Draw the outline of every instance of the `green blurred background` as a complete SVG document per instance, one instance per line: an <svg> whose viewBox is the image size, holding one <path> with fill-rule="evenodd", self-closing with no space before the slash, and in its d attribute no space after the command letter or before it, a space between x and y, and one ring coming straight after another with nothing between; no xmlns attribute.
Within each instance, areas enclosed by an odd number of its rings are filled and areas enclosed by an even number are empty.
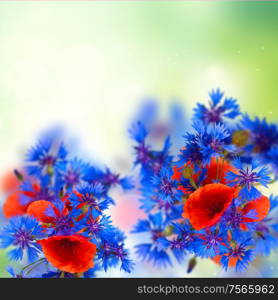
<svg viewBox="0 0 278 300"><path fill-rule="evenodd" d="M277 121L278 109L276 105L278 98L278 2L173 2L169 1L139 2L128 1L122 2L109 1L89 2L17 2L1 1L0 6L0 128L1 150L0 173L15 166L22 160L22 153L34 140L35 135L48 126L58 122L66 125L81 138L84 150L93 151L96 158L113 165L115 158L126 157L130 150L126 135L126 127L137 106L143 98L150 96L157 97L163 107L173 99L180 99L188 114L197 101L207 101L207 91L217 87L226 90L226 95L238 98L243 111L247 111L252 115L266 116L269 120ZM215 266L208 264L205 268L200 269L192 276L214 276ZM6 262L3 257L0 261L0 276L4 275ZM275 261L278 257L272 256L269 261ZM271 275L278 276L276 268Z"/></svg>

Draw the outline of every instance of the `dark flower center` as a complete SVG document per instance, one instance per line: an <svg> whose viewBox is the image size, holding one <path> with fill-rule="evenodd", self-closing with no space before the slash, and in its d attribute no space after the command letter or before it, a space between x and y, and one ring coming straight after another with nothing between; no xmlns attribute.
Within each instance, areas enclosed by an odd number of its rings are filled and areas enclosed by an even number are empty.
<svg viewBox="0 0 278 300"><path fill-rule="evenodd" d="M240 174L239 179L240 177L239 181L240 185L246 185L248 189L250 189L252 184L253 183L257 181L258 177L256 172L251 172L248 167L246 170L247 171L241 170L240 169Z"/></svg>
<svg viewBox="0 0 278 300"><path fill-rule="evenodd" d="M56 158L50 155L48 155L46 156L40 160L40 164L43 166L53 166L55 163L56 162Z"/></svg>
<svg viewBox="0 0 278 300"><path fill-rule="evenodd" d="M75 172L71 170L70 170L65 174L64 179L67 185L72 186L78 184L80 180L80 174L79 176L78 172Z"/></svg>
<svg viewBox="0 0 278 300"><path fill-rule="evenodd" d="M109 172L109 173L106 174L104 180L106 184L110 185L117 184L119 181L119 175L116 175Z"/></svg>
<svg viewBox="0 0 278 300"><path fill-rule="evenodd" d="M32 241L32 237L31 232L30 232L25 231L21 229L17 231L14 236L15 238L15 242L13 243L23 249L27 247L28 247L29 243Z"/></svg>
<svg viewBox="0 0 278 300"><path fill-rule="evenodd" d="M55 230L56 232L66 234L70 232L71 226L71 220L69 216L62 216L64 215L57 217L55 220Z"/></svg>
<svg viewBox="0 0 278 300"><path fill-rule="evenodd" d="M89 205L94 207L97 206L97 202L94 196L90 194L86 193L82 198L83 202L85 202Z"/></svg>
<svg viewBox="0 0 278 300"><path fill-rule="evenodd" d="M95 234L99 232L101 230L102 226L102 225L96 222L90 222L88 226L88 230L91 234Z"/></svg>
<svg viewBox="0 0 278 300"><path fill-rule="evenodd" d="M161 231L157 230L152 230L152 239L154 242L158 239L162 237L163 237L163 235Z"/></svg>
<svg viewBox="0 0 278 300"><path fill-rule="evenodd" d="M204 117L206 122L211 123L219 123L221 120L221 115L222 111L221 108L212 108L210 109L205 112L205 116Z"/></svg>
<svg viewBox="0 0 278 300"><path fill-rule="evenodd" d="M149 155L149 151L147 147L144 145L140 145L136 147L135 148L137 152L137 160L142 163L144 164L147 163L150 159Z"/></svg>
<svg viewBox="0 0 278 300"><path fill-rule="evenodd" d="M161 187L160 185L161 190L164 194L169 195L173 194L173 188L172 183L167 179L169 178L163 178L161 182Z"/></svg>

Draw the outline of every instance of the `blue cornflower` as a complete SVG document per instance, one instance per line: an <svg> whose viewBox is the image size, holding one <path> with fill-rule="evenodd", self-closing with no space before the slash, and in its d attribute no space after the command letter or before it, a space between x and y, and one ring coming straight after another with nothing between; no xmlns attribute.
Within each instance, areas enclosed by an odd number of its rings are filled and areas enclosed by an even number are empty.
<svg viewBox="0 0 278 300"><path fill-rule="evenodd" d="M100 240L98 244L98 260L102 261L102 265L105 271L110 267L117 265L120 261L121 265L121 269L129 273L133 268L133 262L129 259L129 255L128 251L124 247L124 241L125 237L123 233L114 227L111 227L104 232L103 233Z"/></svg>
<svg viewBox="0 0 278 300"><path fill-rule="evenodd" d="M194 164L194 166L200 163L203 159L203 155L200 148L198 136L196 134L186 133L184 137L185 139L185 147L180 150L180 154L178 156L178 161L176 162L177 166L182 166L188 162L190 162Z"/></svg>
<svg viewBox="0 0 278 300"><path fill-rule="evenodd" d="M261 166L261 162L258 160L253 160L250 166L243 163L241 161L238 157L233 161L233 165L237 168L237 173L230 171L226 174L226 179L229 181L228 186L240 186L241 188L239 193L239 197L244 200L249 200L258 198L261 194L259 190L254 186L259 184L266 187L271 180L269 176L269 170L266 166Z"/></svg>
<svg viewBox="0 0 278 300"><path fill-rule="evenodd" d="M87 184L82 184L76 188L76 189L70 196L70 200L75 204L77 208L81 208L86 205L90 211L93 209L100 211L104 210L108 208L109 204L111 204L111 199L108 197L104 195L104 188L102 184L98 183L93 184L89 184L85 183Z"/></svg>
<svg viewBox="0 0 278 300"><path fill-rule="evenodd" d="M57 184L60 186L66 185L66 188L71 188L76 186L80 184L84 181L86 175L90 167L88 163L84 163L81 159L75 158L67 162L66 169L58 169Z"/></svg>
<svg viewBox="0 0 278 300"><path fill-rule="evenodd" d="M264 154L271 149L271 147L278 144L278 128L277 124L267 123L265 118L261 120L257 117L252 120L247 113L242 118L240 125L240 129L249 131L249 139L248 144L252 149L256 153Z"/></svg>
<svg viewBox="0 0 278 300"><path fill-rule="evenodd" d="M195 242L194 248L194 252L199 256L203 258L212 258L218 255L226 249L226 232L224 231L214 230L210 230L208 229L198 235L199 239Z"/></svg>
<svg viewBox="0 0 278 300"><path fill-rule="evenodd" d="M173 254L177 261L181 263L185 257L187 253L192 252L194 252L194 250L196 246L196 242L198 239L194 234L188 224L177 224L173 222L172 222L170 227L173 232L174 236L174 238L168 238L162 237L158 239L158 243L165 249L163 250L169 249Z"/></svg>
<svg viewBox="0 0 278 300"><path fill-rule="evenodd" d="M173 227L173 232L177 235L179 239L183 240L184 243L186 243L186 248L191 251L194 249L194 245L193 245L196 240L196 235L195 237L191 227L187 221L186 223L182 224L171 223L171 224Z"/></svg>
<svg viewBox="0 0 278 300"><path fill-rule="evenodd" d="M253 251L254 246L251 239L248 239L243 242L234 244L233 244L228 247L228 251L223 255L221 259L221 263L226 271L227 271L229 264L229 260L231 259L236 260L236 264L235 265L236 271L243 271L247 268L249 264L254 258L254 249Z"/></svg>
<svg viewBox="0 0 278 300"><path fill-rule="evenodd" d="M72 228L73 221L71 217L71 215L60 215L55 218L55 222L53 226L48 230L48 234L51 235L68 235L74 233L75 229L76 228Z"/></svg>
<svg viewBox="0 0 278 300"><path fill-rule="evenodd" d="M197 107L194 110L194 120L198 120L202 121L207 124L212 123L218 123L223 122L225 118L230 119L234 119L240 115L240 111L239 106L236 101L236 99L231 98L227 98L223 99L224 93L218 89L216 90L212 90L209 94L210 98L209 107L207 107L203 104L197 103ZM221 104L222 98L223 100Z"/></svg>
<svg viewBox="0 0 278 300"><path fill-rule="evenodd" d="M134 265L132 261L129 258L129 252L124 248L124 244L123 243L119 244L118 242L118 244L114 246L112 250L113 256L118 259L121 263L121 267L120 268L126 272L130 273L133 269Z"/></svg>
<svg viewBox="0 0 278 300"><path fill-rule="evenodd" d="M152 261L154 266L161 266L165 267L172 264L169 256L166 250L162 249L161 240L159 240L165 236L164 231L168 223L163 217L161 213L150 215L147 220L139 220L139 221L132 232L135 233L149 233L152 242L136 245L136 252L137 256L143 260Z"/></svg>
<svg viewBox="0 0 278 300"><path fill-rule="evenodd" d="M185 149L182 149L180 156L179 155L180 160L177 164L183 164L189 161L192 163L200 164L201 163L208 164L213 157L223 157L225 151L232 152L236 151L235 147L228 145L231 134L223 124L210 124L206 126L198 121L193 124L194 133L188 133L184 136L185 138Z"/></svg>
<svg viewBox="0 0 278 300"><path fill-rule="evenodd" d="M187 253L186 250L188 246L188 241L181 238L175 238L171 240L167 240L166 238L162 238L158 240L160 241L159 242L165 246L169 247L169 248L172 252L174 256L179 263L183 263L182 262L186 256Z"/></svg>
<svg viewBox="0 0 278 300"><path fill-rule="evenodd" d="M9 224L4 227L0 235L1 248L6 248L12 246L15 248L8 252L9 258L12 260L22 260L24 252L25 251L27 252L28 260L31 262L35 261L38 257L40 250L39 246L36 243L36 239L43 237L42 229L38 222L34 218L27 216L18 216L11 219L10 220Z"/></svg>
<svg viewBox="0 0 278 300"><path fill-rule="evenodd" d="M200 126L200 124L195 128L197 132L200 130L201 134L200 134L198 143L200 147L200 150L203 156L203 163L208 164L213 157L222 157L225 151L232 152L236 151L235 147L228 145L228 138L230 138L230 133L227 129L223 124L211 124L206 127Z"/></svg>
<svg viewBox="0 0 278 300"><path fill-rule="evenodd" d="M173 174L171 168L165 168L165 167L160 170L159 174L152 177L151 181L153 185L152 189L155 190L156 195L157 194L158 198L165 202L170 204L171 203L176 200L180 200L180 199L182 195L181 191L177 190L177 181L173 181L171 178Z"/></svg>
<svg viewBox="0 0 278 300"><path fill-rule="evenodd" d="M96 218L92 212L92 215L87 216L83 221L81 225L82 229L85 229L84 232L87 236L93 239L97 240L97 238L102 236L102 234L105 234L107 230L112 230L111 220L109 216L101 215L103 216L96 216Z"/></svg>
<svg viewBox="0 0 278 300"><path fill-rule="evenodd" d="M36 146L32 147L27 154L26 160L27 164L26 169L29 175L34 175L39 176L47 174L48 175L52 175L56 171L60 169L62 170L65 168L66 164L67 151L63 143L57 145L51 138L46 138L46 139L39 141Z"/></svg>
<svg viewBox="0 0 278 300"><path fill-rule="evenodd" d="M241 229L242 227L246 228L251 231L254 231L256 225L255 223L258 216L257 212L253 209L249 211L246 213L239 209L237 207L234 203L238 205L242 204L242 201L238 199L235 199L233 204L228 208L224 215L221 223L220 226L226 230L232 229L237 237L240 237L241 233ZM254 220L251 223L250 220Z"/></svg>

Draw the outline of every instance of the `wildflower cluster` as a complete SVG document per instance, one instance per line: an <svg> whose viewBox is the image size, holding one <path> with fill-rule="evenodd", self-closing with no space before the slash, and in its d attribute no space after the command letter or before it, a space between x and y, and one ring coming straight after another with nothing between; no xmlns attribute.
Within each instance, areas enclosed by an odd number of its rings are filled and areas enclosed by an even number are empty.
<svg viewBox="0 0 278 300"><path fill-rule="evenodd" d="M9 194L3 206L3 214L10 220L2 229L0 233L0 246L9 250L8 255L11 260L20 261L22 268L16 271L10 266L8 270L13 277L95 277L95 271L106 270L110 267L120 264L120 268L127 272L132 270L133 264L129 258L129 254L124 245L125 235L112 225L110 218L104 211L115 201L109 196L111 188L118 185L126 190L131 189L133 185L130 178L114 174L108 167L104 170L85 162L75 157L71 158L64 144L53 137L45 137L27 153L24 171L20 172L16 170L15 174L18 180L16 190Z"/></svg>
<svg viewBox="0 0 278 300"><path fill-rule="evenodd" d="M245 270L258 255L268 255L272 249L278 246L278 216L277 212L278 196L265 196L266 188L277 179L278 155L278 128L276 124L269 124L265 119L251 118L246 114L242 114L236 100L231 98L224 98L224 93L217 89L209 93L210 101L208 106L197 103L192 120L192 130L184 134L184 145L178 153L171 153L171 144L168 136L161 151L153 150L148 141L149 134L143 122L137 122L130 129L131 138L135 141L135 163L140 169L141 208L148 216L136 224L133 233L146 233L150 241L136 246L138 256L158 266L171 266L174 258L180 263L189 256L188 273L194 268L198 257L211 259L225 269L234 268L238 271Z"/></svg>

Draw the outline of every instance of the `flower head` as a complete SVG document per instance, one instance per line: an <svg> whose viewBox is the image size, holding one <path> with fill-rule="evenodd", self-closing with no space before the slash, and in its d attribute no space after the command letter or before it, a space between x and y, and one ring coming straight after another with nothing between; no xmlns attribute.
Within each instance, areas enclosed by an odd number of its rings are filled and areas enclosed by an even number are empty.
<svg viewBox="0 0 278 300"><path fill-rule="evenodd" d="M256 153L263 154L270 150L272 146L277 145L278 143L278 128L277 124L272 123L268 124L265 118L261 120L257 117L252 120L247 113L246 115L245 113L240 124L240 129L247 131L249 134L249 139L247 143L250 149Z"/></svg>
<svg viewBox="0 0 278 300"><path fill-rule="evenodd" d="M242 271L246 269L249 264L249 262L253 260L254 259L254 255L253 246L250 239L249 239L241 243L238 243L229 247L227 252L223 254L221 259L220 261L224 268L225 269L227 270L229 266L231 267L235 267L237 272L238 271Z"/></svg>
<svg viewBox="0 0 278 300"><path fill-rule="evenodd" d="M198 240L195 244L194 248L197 254L201 257L205 258L209 257L210 258L214 257L220 253L225 249L226 249L225 232L219 232L219 230L210 230L208 229L198 235Z"/></svg>
<svg viewBox="0 0 278 300"><path fill-rule="evenodd" d="M31 262L37 258L40 251L36 243L36 239L42 237L43 235L42 229L39 224L34 218L27 216L18 216L10 219L9 224L4 227L0 235L1 248L6 248L12 245L13 249L8 252L10 260L21 260L25 251L27 252L28 260Z"/></svg>
<svg viewBox="0 0 278 300"><path fill-rule="evenodd" d="M239 193L239 197L243 199L249 200L258 198L261 194L259 190L254 186L259 184L267 188L267 184L272 180L269 176L269 168L260 165L260 161L253 160L251 166L242 163L238 158L233 161L233 164L236 169L235 171L230 171L226 173L226 178L229 182L229 186L238 186L241 188Z"/></svg>
<svg viewBox="0 0 278 300"><path fill-rule="evenodd" d="M103 185L99 183L95 184L84 184L80 186L75 190L71 196L71 201L72 199L73 203L77 204L77 208L81 208L85 206L87 206L90 210L94 209L99 210L103 210L107 208L110 202L110 199L104 196L103 193Z"/></svg>
<svg viewBox="0 0 278 300"><path fill-rule="evenodd" d="M154 189L155 189L155 193L156 191L158 197L167 203L171 203L181 197L181 193L177 188L177 182L173 181L172 178L172 169L162 168L158 175L153 176L152 180L153 186L149 188Z"/></svg>
<svg viewBox="0 0 278 300"><path fill-rule="evenodd" d="M198 103L196 108L194 110L194 119L201 120L207 124L212 123L219 123L224 121L224 119L233 119L240 115L239 105L237 104L236 99L231 98L227 98L223 99L224 93L217 89L218 90L213 90L209 93L210 99L209 107L206 107L205 105Z"/></svg>
<svg viewBox="0 0 278 300"><path fill-rule="evenodd" d="M194 229L198 230L215 225L220 219L226 210L230 205L235 195L235 189L225 185L218 183L214 183L212 184L208 184L198 189L190 195L186 202L185 201L183 216L184 218L188 218L190 222Z"/></svg>
<svg viewBox="0 0 278 300"><path fill-rule="evenodd" d="M51 175L56 170L60 169L64 169L66 164L67 150L63 144L56 144L52 138L46 138L40 141L39 141L37 145L30 149L27 155L26 160L27 164L26 168L28 175L39 175L37 176L46 175Z"/></svg>
<svg viewBox="0 0 278 300"><path fill-rule="evenodd" d="M157 266L162 266L166 267L167 265L171 265L171 261L169 255L165 250L161 248L161 238L165 237L165 229L167 224L167 220L163 220L163 217L161 213L157 213L149 216L149 220L139 220L133 231L135 233L141 233L146 232L149 234L149 238L151 242L137 245L136 248L136 252L137 256L143 260L147 260L148 261L153 262L154 266L159 265Z"/></svg>
<svg viewBox="0 0 278 300"><path fill-rule="evenodd" d="M185 140L186 140L184 149L181 150L181 154L179 156L180 160L179 164L183 164L189 161L196 165L201 163L208 164L213 157L223 157L225 152L226 151L230 152L234 152L235 148L228 144L230 136L230 133L227 129L223 124L213 124L205 125L199 122L200 123L194 123L193 126L195 133L187 133L185 136Z"/></svg>
<svg viewBox="0 0 278 300"><path fill-rule="evenodd" d="M85 238L81 236L75 235L69 236L54 236L38 241L38 242L42 247L42 249L47 260L54 266L60 270L71 273L79 273L84 272L93 267L93 259L96 253L96 245L90 242Z"/></svg>
<svg viewBox="0 0 278 300"><path fill-rule="evenodd" d="M84 182L87 173L90 167L90 165L75 157L75 158L71 160L67 163L65 168L61 169L58 170L57 175L57 179L56 177L57 183L55 184L64 185L68 188L72 188Z"/></svg>

